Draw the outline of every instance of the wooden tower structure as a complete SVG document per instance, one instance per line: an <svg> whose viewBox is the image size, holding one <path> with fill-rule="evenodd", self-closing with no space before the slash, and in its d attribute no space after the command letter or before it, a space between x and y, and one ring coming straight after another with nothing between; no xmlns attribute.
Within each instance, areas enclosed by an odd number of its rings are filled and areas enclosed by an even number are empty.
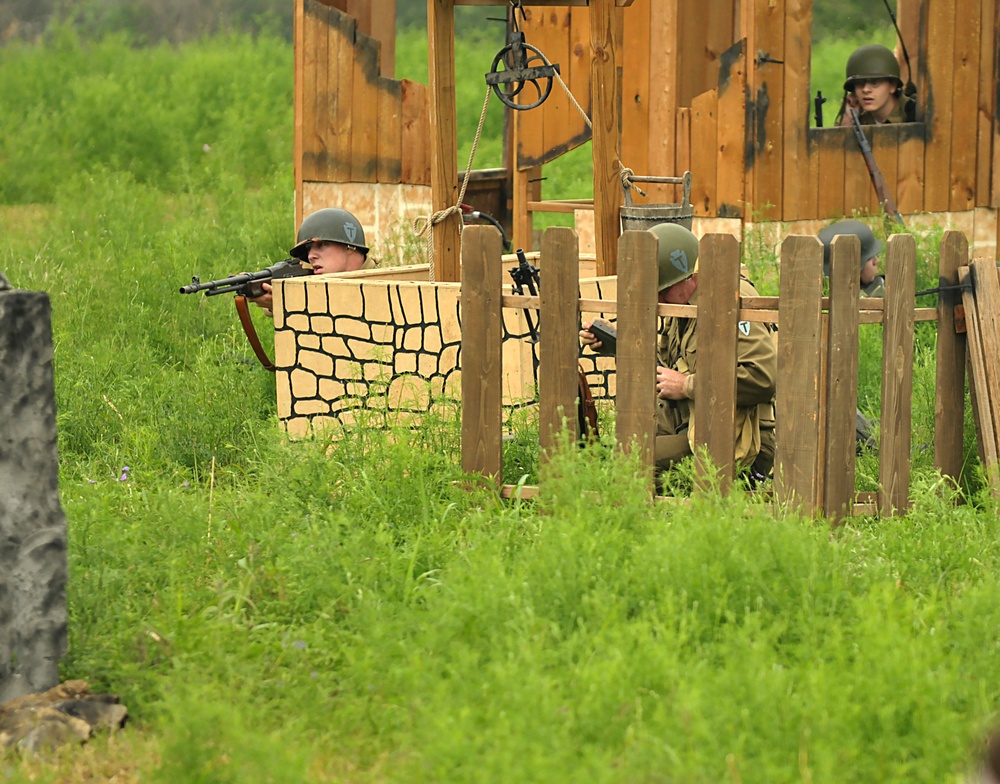
<svg viewBox="0 0 1000 784"><path fill-rule="evenodd" d="M594 169L593 220L598 273L616 271L621 166L645 175L693 174L692 202L704 229L740 231L746 222L820 222L880 208L851 128L811 128L811 0L713 0L698 4L659 0L529 0L521 27L528 41L560 65L565 84L592 122L591 129L559 86L538 109L512 113L507 170L479 178L494 195L496 214L507 214L517 245L530 248L532 212L571 207L541 201L536 182L540 168L574 147L591 140ZM297 217L326 204L346 204L376 231L385 221L375 215L406 216L444 211L455 204L460 187L455 134L454 9L461 5L509 7L509 0L428 0L429 86L392 79L385 62L392 36L387 25L373 32L371 21L394 10L395 0L296 0L296 173ZM911 55L918 95L917 122L867 129L876 160L904 216L919 215L965 232L977 253L995 253L1000 203L1000 123L997 118L998 46L997 0L898 0L898 19ZM459 216L453 212L432 227L436 280L459 279ZM651 186L649 201L675 201L673 186Z"/></svg>

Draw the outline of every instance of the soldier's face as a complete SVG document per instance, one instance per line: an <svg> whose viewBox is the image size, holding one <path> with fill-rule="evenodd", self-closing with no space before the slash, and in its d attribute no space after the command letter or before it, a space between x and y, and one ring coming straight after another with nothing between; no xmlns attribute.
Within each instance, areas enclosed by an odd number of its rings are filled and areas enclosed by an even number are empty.
<svg viewBox="0 0 1000 784"><path fill-rule="evenodd" d="M875 278L877 274L877 256L872 258L861 268L860 279L862 285L866 285L872 282Z"/></svg>
<svg viewBox="0 0 1000 784"><path fill-rule="evenodd" d="M338 243L327 241L316 241L309 244L308 259L312 265L314 274L323 274L359 270L364 262L364 256L357 250Z"/></svg>
<svg viewBox="0 0 1000 784"><path fill-rule="evenodd" d="M891 103L895 101L895 83L887 79L862 79L854 82L854 95L863 111L877 115ZM891 106L885 114L891 112Z"/></svg>
<svg viewBox="0 0 1000 784"><path fill-rule="evenodd" d="M697 287L697 274L690 277L666 288L659 292L658 299L659 303L664 304L687 304L693 295Z"/></svg>

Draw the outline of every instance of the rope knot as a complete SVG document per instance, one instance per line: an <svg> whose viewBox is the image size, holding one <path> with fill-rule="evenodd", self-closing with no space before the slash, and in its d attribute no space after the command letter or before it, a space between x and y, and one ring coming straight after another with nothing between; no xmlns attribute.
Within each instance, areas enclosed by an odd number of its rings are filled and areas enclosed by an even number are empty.
<svg viewBox="0 0 1000 784"><path fill-rule="evenodd" d="M421 215L416 217L413 221L413 231L415 236L420 237L428 236L428 232L433 226L442 222L451 215L456 213L462 214L461 206L453 205L445 209L436 212L431 216ZM464 227L461 221L459 224L459 234Z"/></svg>
<svg viewBox="0 0 1000 784"><path fill-rule="evenodd" d="M623 188L625 190L633 189L641 195L646 196L647 194L633 182L634 171L630 168L626 167L620 167L620 177Z"/></svg>

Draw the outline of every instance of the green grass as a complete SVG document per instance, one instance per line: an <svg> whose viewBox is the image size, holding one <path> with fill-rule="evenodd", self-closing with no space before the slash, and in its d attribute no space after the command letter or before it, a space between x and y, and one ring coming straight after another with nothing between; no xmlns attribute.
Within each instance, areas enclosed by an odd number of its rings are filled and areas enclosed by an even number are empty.
<svg viewBox="0 0 1000 784"><path fill-rule="evenodd" d="M121 694L133 718L122 735L43 761L0 760L2 774L11 782L104 780L165 782L808 781L942 782L959 778L998 707L1000 516L995 501L972 485L958 501L916 455L913 511L905 519L856 521L840 530L770 508L738 492L653 505L636 478L636 466L601 449L570 449L540 469L530 416L514 417L505 466L507 479L546 483L538 502L507 502L484 490L469 493L459 464L457 420L442 415L414 434L362 423L336 442L286 442L276 425L274 380L256 366L227 301L177 295L192 274L222 275L283 257L292 229L290 50L272 40L232 37L167 49L135 50L114 39L90 45L63 32L61 48L0 48L0 152L13 173L1 193L0 267L18 287L48 292L52 302L62 504L69 522L69 649L61 673ZM917 355L917 418L927 433L933 341L921 331ZM863 368L877 361L879 340L863 341ZM149 132L150 159L130 130L130 124ZM142 85L143 99L124 105L132 85Z"/></svg>

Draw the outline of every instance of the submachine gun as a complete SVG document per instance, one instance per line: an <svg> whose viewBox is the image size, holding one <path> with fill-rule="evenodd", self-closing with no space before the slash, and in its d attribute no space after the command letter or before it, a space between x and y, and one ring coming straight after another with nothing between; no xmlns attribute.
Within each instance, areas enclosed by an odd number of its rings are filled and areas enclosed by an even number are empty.
<svg viewBox="0 0 1000 784"><path fill-rule="evenodd" d="M312 274L312 269L303 267L298 259L289 258L257 272L244 273L221 279L201 283L199 276L193 276L191 283L180 288L180 294L204 292L207 297L230 293L253 299L264 294L262 284L277 279L297 277Z"/></svg>
<svg viewBox="0 0 1000 784"><path fill-rule="evenodd" d="M595 441L599 438L597 412L592 392L582 367L578 367L578 430L581 444ZM532 296L538 296L540 278L539 269L528 261L523 249L518 248L515 252L520 263L508 271L513 282L513 289L519 295L527 293ZM524 314L529 332L531 344L539 341L539 328L532 316L530 309L524 308Z"/></svg>

